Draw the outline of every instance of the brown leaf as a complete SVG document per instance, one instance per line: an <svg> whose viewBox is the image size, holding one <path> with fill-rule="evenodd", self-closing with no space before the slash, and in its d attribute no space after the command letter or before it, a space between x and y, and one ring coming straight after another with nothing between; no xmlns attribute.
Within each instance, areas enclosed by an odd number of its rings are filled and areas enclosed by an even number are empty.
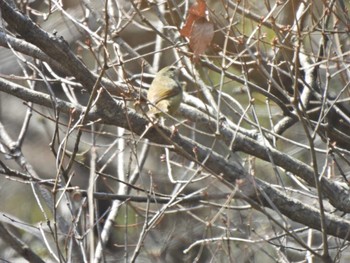
<svg viewBox="0 0 350 263"><path fill-rule="evenodd" d="M206 11L207 7L205 1L206 0L197 0L197 3L196 3L190 7L188 16L187 17L184 27L180 30L180 34L185 37L190 37L193 24L196 20L200 19L205 16Z"/></svg>
<svg viewBox="0 0 350 263"><path fill-rule="evenodd" d="M197 3L196 3L190 7L189 12L191 14L200 17L205 17L206 13L207 6L205 0L197 0Z"/></svg>
<svg viewBox="0 0 350 263"><path fill-rule="evenodd" d="M188 37L190 37L192 28L192 26L195 20L199 18L198 17L192 14L189 14L186 20L186 22L184 26L180 31L181 36Z"/></svg>
<svg viewBox="0 0 350 263"><path fill-rule="evenodd" d="M193 52L194 52L194 56L193 58L195 62L197 62L200 55L204 53L208 46L210 45L214 35L214 24L208 21L204 18L199 18L201 19L196 20L193 24L190 37L189 36L190 42L190 46Z"/></svg>

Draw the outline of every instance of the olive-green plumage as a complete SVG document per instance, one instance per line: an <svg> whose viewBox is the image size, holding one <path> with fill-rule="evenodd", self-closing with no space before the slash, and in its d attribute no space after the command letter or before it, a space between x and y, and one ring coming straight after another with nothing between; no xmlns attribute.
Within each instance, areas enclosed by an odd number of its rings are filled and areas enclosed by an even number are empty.
<svg viewBox="0 0 350 263"><path fill-rule="evenodd" d="M178 108L182 100L183 94L182 86L178 80L178 75L179 71L177 67L173 66L169 66L160 70L156 75L154 79L151 84L150 88L148 92L147 97L150 103L149 110L149 115L157 115L163 112L170 114L174 114Z"/></svg>

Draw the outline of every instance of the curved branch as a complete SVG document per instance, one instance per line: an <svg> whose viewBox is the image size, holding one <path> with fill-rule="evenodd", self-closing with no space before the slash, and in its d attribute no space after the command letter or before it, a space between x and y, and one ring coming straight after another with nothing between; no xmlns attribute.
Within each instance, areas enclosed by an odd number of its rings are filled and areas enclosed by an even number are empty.
<svg viewBox="0 0 350 263"><path fill-rule="evenodd" d="M91 111L86 117L91 121L97 121L101 123L113 125L125 128L140 136L147 129L149 130L144 136L153 142L160 144L172 145L171 150L188 159L196 162L214 175L221 177L232 186L238 182L239 189L241 190L243 195L237 192L237 197L243 198L249 202L250 198L260 202L265 206L270 207L272 201L280 212L293 220L304 224L314 228L320 230L319 223L320 214L317 210L283 194L266 183L251 176L237 163L230 162L211 150L191 140L180 134L160 125L149 127L148 121L143 117L132 110L125 107L119 103L115 104L119 107L115 109L113 115L107 115L102 111ZM272 156L274 163L298 175L313 185L313 172L311 168L303 163L276 150L263 147L257 142L246 136L240 134L231 134L233 132L222 126L221 131L226 140L232 140L232 136L235 135L235 150L240 150L246 152L263 159L269 161L269 156ZM38 104L48 107L52 107L49 95L26 89L19 85L0 79L0 91L6 92L22 99L31 101ZM321 183L324 191L334 206L345 211L349 211L349 203L348 192L331 182L322 177ZM350 222L326 213L327 233L332 235L349 240L347 229L350 229ZM57 98L57 103L56 107L60 112L69 113L73 108L76 115L84 113L85 108L79 105L73 105ZM293 206L295 210L290 210ZM299 211L294 213L290 211Z"/></svg>

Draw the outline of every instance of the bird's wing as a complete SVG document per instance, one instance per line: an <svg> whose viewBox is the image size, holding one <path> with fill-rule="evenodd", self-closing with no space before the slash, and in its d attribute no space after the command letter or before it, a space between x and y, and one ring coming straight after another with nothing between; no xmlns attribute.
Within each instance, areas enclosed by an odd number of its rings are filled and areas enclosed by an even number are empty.
<svg viewBox="0 0 350 263"><path fill-rule="evenodd" d="M157 80L156 78L152 84L152 86L163 87L165 88L155 89L150 88L149 93L147 97L150 98L157 98L157 100L155 101L150 100L153 104L157 104L160 101L176 95L180 92L181 92L181 88L180 84L176 81L172 79L167 78L166 81L162 80Z"/></svg>

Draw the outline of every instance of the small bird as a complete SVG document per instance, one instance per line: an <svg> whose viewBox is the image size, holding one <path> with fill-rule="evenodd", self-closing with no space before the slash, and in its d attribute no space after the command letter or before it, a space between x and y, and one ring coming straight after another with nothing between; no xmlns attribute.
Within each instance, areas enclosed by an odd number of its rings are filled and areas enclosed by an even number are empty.
<svg viewBox="0 0 350 263"><path fill-rule="evenodd" d="M178 79L179 69L175 66L167 66L159 71L155 76L148 91L147 98L150 103L148 114L148 116L159 116L163 112L171 115L175 113L179 107L182 100L183 94L182 86Z"/></svg>

